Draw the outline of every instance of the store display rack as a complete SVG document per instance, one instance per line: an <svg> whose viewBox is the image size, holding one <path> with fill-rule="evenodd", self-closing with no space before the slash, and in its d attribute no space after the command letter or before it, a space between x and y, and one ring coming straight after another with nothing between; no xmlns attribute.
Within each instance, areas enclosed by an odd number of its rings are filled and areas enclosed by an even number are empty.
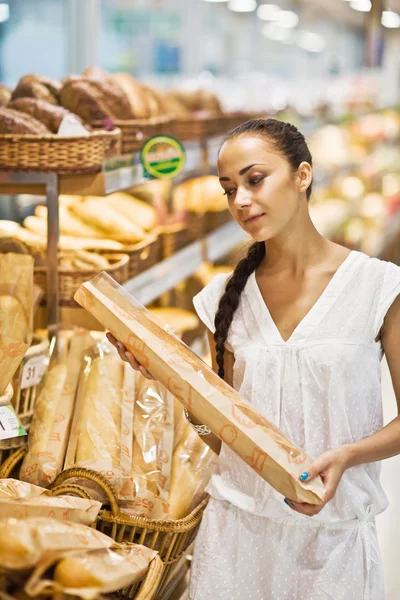
<svg viewBox="0 0 400 600"><path fill-rule="evenodd" d="M59 238L59 195L63 194L87 196L91 195L102 196L132 188L149 181L145 176L139 152L131 156L129 165L109 170L105 164L102 172L98 174L60 175L54 173L0 172L0 194L25 194L45 196L48 210L47 225L47 323L50 338L56 334L60 320L59 285L57 251ZM239 229L234 233L234 224L228 224L230 228L220 230L207 236L203 241L198 241L169 259L165 260L149 271L127 282L126 287L146 305L161 294L169 290L186 276L192 274L207 253L210 259L221 256L233 248L243 237ZM184 143L185 151L185 167L174 181L174 186L188 179L215 173L216 153L223 139L217 136L206 141L190 142Z"/></svg>

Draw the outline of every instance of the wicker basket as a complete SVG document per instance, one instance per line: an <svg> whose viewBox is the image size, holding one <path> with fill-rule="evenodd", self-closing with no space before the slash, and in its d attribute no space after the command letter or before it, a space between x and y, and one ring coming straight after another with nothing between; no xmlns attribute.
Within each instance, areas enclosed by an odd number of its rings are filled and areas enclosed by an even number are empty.
<svg viewBox="0 0 400 600"><path fill-rule="evenodd" d="M175 136L175 120L168 116L163 116L146 119L140 119L115 121L115 125L121 130L122 138L121 153L125 154L139 151L142 147L146 140L153 136L162 134ZM103 123L97 121L90 124L94 127L102 127Z"/></svg>
<svg viewBox="0 0 400 600"><path fill-rule="evenodd" d="M49 347L49 341L44 337L35 335L32 344L26 352L24 359L16 373L13 380L13 387L14 391L12 403L25 429L29 429L32 419L35 405L38 394L39 384L21 389L23 373L26 362L35 359L39 360L43 359L46 360Z"/></svg>
<svg viewBox="0 0 400 600"><path fill-rule="evenodd" d="M183 119L178 119L176 122L176 137L181 141L202 141L207 139L212 133L212 125L210 126L210 118L190 117Z"/></svg>
<svg viewBox="0 0 400 600"><path fill-rule="evenodd" d="M164 583L168 580L168 575L171 570L182 557L195 539L208 499L204 500L190 515L182 519L174 521L163 521L131 516L120 512L117 496L114 489L107 479L99 473L86 469L72 468L65 471L58 476L51 486L52 490L56 490L70 480L85 478L98 485L107 497L110 509L100 511L95 527L118 542L137 543L158 551L165 567L162 579L157 587L157 598L162 595ZM10 467L15 468L15 462L9 461Z"/></svg>
<svg viewBox="0 0 400 600"><path fill-rule="evenodd" d="M192 242L201 239L204 233L205 219L204 214L192 212L190 212L184 222L180 222L176 224L164 226L162 233L162 258L168 258Z"/></svg>
<svg viewBox="0 0 400 600"><path fill-rule="evenodd" d="M110 256L114 253L117 254L122 251L125 254L129 256L128 273L128 280L155 265L159 261L161 253L161 238L158 232L149 234L144 240L136 244L124 246L122 250L113 251L107 250L107 251L93 249L100 254L106 254Z"/></svg>
<svg viewBox="0 0 400 600"><path fill-rule="evenodd" d="M108 157L119 154L121 150L121 132L118 128L111 131L96 131L87 136L73 136L67 137L50 134L45 136L31 135L0 134L0 170L6 171L45 172L63 174L72 174L95 173L101 171L103 160Z"/></svg>
<svg viewBox="0 0 400 600"><path fill-rule="evenodd" d="M99 270L94 268L91 270L68 270L59 268L59 293L60 303L65 306L76 305L73 298L75 293L82 284L93 277L98 274ZM126 254L116 253L114 254L108 253L103 255L113 264L106 270L118 283L124 283L128 278L130 257ZM47 267L35 267L34 272L34 281L46 294L47 288ZM46 296L42 302L46 303Z"/></svg>

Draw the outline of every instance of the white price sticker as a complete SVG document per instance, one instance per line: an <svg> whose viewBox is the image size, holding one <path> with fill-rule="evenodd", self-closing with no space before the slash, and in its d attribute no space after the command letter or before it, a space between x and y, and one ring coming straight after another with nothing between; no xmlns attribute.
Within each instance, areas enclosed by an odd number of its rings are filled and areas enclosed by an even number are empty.
<svg viewBox="0 0 400 600"><path fill-rule="evenodd" d="M27 360L23 368L21 383L21 389L26 389L38 385L41 381L44 374L45 374L48 362L48 359L46 355L38 355L40 356L35 356Z"/></svg>
<svg viewBox="0 0 400 600"><path fill-rule="evenodd" d="M4 406L0 406L0 440L4 440L26 435L26 431L24 429L11 405Z"/></svg>

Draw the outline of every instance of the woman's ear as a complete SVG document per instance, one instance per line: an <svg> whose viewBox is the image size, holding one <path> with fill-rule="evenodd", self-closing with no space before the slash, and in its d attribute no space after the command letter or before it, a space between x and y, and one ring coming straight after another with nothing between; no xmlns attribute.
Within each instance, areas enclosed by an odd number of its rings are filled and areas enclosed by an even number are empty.
<svg viewBox="0 0 400 600"><path fill-rule="evenodd" d="M312 168L309 163L304 161L300 165L297 172L298 179L299 185L299 191L302 193L306 192L312 182L313 174Z"/></svg>

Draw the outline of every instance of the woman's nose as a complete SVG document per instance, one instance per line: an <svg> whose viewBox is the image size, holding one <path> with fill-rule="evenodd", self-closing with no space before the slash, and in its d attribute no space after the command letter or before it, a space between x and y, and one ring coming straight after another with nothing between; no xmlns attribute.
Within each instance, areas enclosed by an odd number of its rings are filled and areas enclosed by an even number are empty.
<svg viewBox="0 0 400 600"><path fill-rule="evenodd" d="M234 202L234 204L237 208L241 208L248 207L251 203L251 195L250 191L243 187L239 187L237 190Z"/></svg>

